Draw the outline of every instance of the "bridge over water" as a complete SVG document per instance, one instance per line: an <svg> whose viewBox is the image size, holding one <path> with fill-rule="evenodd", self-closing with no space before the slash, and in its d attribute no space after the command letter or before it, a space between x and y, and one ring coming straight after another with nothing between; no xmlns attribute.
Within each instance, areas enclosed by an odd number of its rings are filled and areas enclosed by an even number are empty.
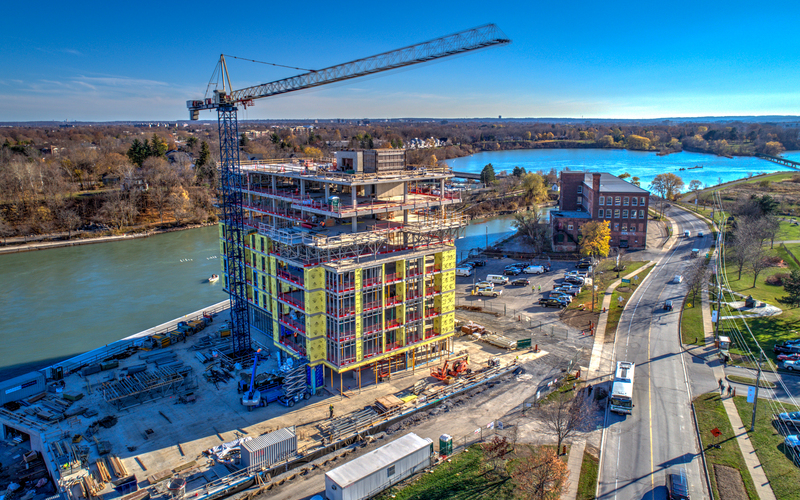
<svg viewBox="0 0 800 500"><path fill-rule="evenodd" d="M763 159L791 168L796 170L800 170L800 163L794 161L779 157L773 156L757 153L756 156Z"/></svg>
<svg viewBox="0 0 800 500"><path fill-rule="evenodd" d="M472 173L464 172L452 171L453 176L457 178L468 179L480 180L480 173Z"/></svg>

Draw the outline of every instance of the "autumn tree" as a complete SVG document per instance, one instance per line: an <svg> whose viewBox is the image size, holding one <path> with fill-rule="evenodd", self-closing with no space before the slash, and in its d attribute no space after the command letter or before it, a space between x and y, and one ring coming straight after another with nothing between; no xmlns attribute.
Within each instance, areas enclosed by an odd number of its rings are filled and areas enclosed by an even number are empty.
<svg viewBox="0 0 800 500"><path fill-rule="evenodd" d="M494 436L491 441L482 444L483 455L488 462L495 474L501 473L505 468L505 458L512 450L511 446L506 437Z"/></svg>
<svg viewBox="0 0 800 500"><path fill-rule="evenodd" d="M698 198L698 192L702 186L702 182L699 180L695 179L689 182L688 189L693 192L695 196L695 200L699 199Z"/></svg>
<svg viewBox="0 0 800 500"><path fill-rule="evenodd" d="M618 176L618 178L624 180L631 177L631 176L632 175L627 172L624 173Z"/></svg>
<svg viewBox="0 0 800 500"><path fill-rule="evenodd" d="M548 199L548 191L544 181L541 175L534 173L526 173L522 178L522 187L526 200L534 203L538 203Z"/></svg>
<svg viewBox="0 0 800 500"><path fill-rule="evenodd" d="M530 455L520 458L512 474L513 479L520 497L535 500L558 500L567 486L569 473L566 462L560 459L556 452L550 448L540 447Z"/></svg>
<svg viewBox="0 0 800 500"><path fill-rule="evenodd" d="M587 223L582 226L581 231L582 238L580 242L580 251L582 255L596 257L600 256L604 257L608 256L610 249L610 228L609 221L606 220L602 221L592 221Z"/></svg>
<svg viewBox="0 0 800 500"><path fill-rule="evenodd" d="M163 158L148 158L143 165L144 177L148 184L148 188L147 195L149 200L158 212L162 224L164 213L170 205L170 198L173 192L179 184L177 174Z"/></svg>
<svg viewBox="0 0 800 500"><path fill-rule="evenodd" d="M663 217L663 206L664 200L673 200L680 192L684 185L683 179L672 173L664 173L656 176L651 183L651 188L658 194L661 199L661 214Z"/></svg>

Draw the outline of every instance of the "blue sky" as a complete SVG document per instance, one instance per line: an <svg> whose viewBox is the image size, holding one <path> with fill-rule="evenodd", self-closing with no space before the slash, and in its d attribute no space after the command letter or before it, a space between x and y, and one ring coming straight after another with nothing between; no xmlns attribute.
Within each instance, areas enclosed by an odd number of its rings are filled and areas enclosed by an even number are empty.
<svg viewBox="0 0 800 500"><path fill-rule="evenodd" d="M387 51L490 22L496 23L514 42L510 45L304 92L258 101L239 118L369 118L424 116L448 118L479 117L557 117L644 118L718 115L800 115L800 45L796 37L800 6L797 2L568 2L219 2L18 2L5 6L0 24L3 51L0 62L0 121L57 120L186 120L185 100L202 97L220 53L300 67L316 69ZM228 63L234 87L238 88L288 77L299 72L232 60ZM216 118L211 112L202 112L201 119Z"/></svg>

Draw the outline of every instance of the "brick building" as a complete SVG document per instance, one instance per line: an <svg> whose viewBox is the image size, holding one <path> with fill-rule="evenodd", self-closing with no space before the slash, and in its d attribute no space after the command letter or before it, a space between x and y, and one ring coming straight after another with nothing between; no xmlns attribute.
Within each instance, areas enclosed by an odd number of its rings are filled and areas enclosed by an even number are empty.
<svg viewBox="0 0 800 500"><path fill-rule="evenodd" d="M647 221L649 202L649 192L608 173L594 173L563 171L561 175L561 190L558 210L550 211L550 219L554 251L577 251L582 226L587 222L599 220L608 220L611 231L610 247L615 248L646 249Z"/></svg>

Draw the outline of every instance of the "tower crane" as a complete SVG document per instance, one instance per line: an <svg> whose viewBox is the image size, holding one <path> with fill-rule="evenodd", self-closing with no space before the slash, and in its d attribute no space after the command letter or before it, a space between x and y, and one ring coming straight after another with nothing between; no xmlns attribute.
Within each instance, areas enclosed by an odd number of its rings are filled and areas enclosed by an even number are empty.
<svg viewBox="0 0 800 500"><path fill-rule="evenodd" d="M272 82L236 90L232 88L224 56L220 56L219 64L222 88L214 90L213 97L186 101L191 120L198 120L200 110L217 110L220 148L220 181L225 243L227 287L231 303L231 333L234 357L241 357L250 351L250 334L244 258L244 217L237 114L238 106L246 107L253 105L254 100L321 86L494 46L506 45L511 42L495 24L487 24L410 46Z"/></svg>

